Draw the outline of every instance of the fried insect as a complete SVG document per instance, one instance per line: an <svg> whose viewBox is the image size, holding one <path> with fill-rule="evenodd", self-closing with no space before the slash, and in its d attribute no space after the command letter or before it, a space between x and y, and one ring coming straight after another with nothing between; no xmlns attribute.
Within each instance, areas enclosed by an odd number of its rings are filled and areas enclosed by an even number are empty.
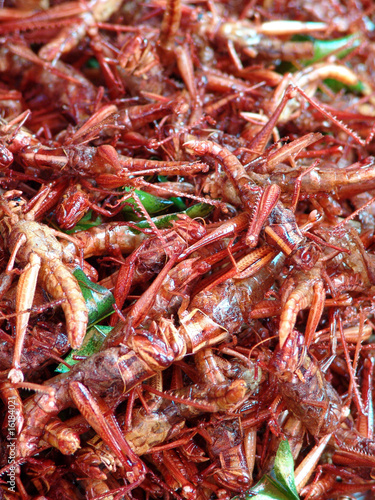
<svg viewBox="0 0 375 500"><path fill-rule="evenodd" d="M71 381L83 382L89 389L95 387L96 394L105 394L108 384L116 385L119 390L123 383L127 392L142 381L152 377L155 373L166 369L175 361L181 359L188 353L196 353L202 349L225 340L229 334L228 329L234 330L230 322L223 327L216 321L226 315L228 301L224 299L213 315L207 306L211 302L211 309L215 307L215 293L205 305L198 298L185 313L181 312L180 322L181 326L177 329L171 320L166 320L165 315L174 314L181 305L184 296L190 291L199 275L209 269L208 265L195 269L198 260L194 258L184 261L168 272L168 264L151 286L138 301L133 308L127 324L118 324L104 344L103 351L76 365L70 372L51 381L51 386L56 389L57 399L53 402L44 396L36 395L26 406L26 423L19 442L21 456L27 456L36 447L47 422L61 410L72 404L68 388ZM250 278L251 285L247 287L244 282L243 293L248 295L245 303L251 302L251 294L254 293L254 303L262 299L272 280L269 273L263 270L258 277ZM91 367L100 362L100 372L90 375ZM273 264L276 273L281 261L277 258ZM118 394L117 390L112 392L112 397ZM97 386L97 376L100 381L100 387ZM263 288L258 287L264 280ZM240 316L234 320L239 322ZM157 280L161 281L154 287ZM175 295L177 289L180 295ZM155 289L158 293L153 295Z"/></svg>
<svg viewBox="0 0 375 500"><path fill-rule="evenodd" d="M303 336L294 330L288 337L278 353L276 352L271 362L272 371L280 382L279 391L291 410L314 436L324 436L333 432L337 429L344 415L342 402L340 397L331 385L326 381L317 361L308 353Z"/></svg>
<svg viewBox="0 0 375 500"><path fill-rule="evenodd" d="M54 299L65 298L62 307L65 313L69 343L74 348L80 347L84 337L88 320L88 314L86 305L77 281L65 264L73 261L73 255L65 251L55 236L71 239L63 234L43 224L34 221L34 215L37 205L27 212L23 212L24 201L20 198L18 192L7 192L1 200L2 219L0 229L4 247L8 247L11 254L6 271L6 276L12 278L14 262L26 267L20 276L17 290L16 305L17 316L16 321L16 340L12 368L9 373L10 380L15 383L24 381L20 363L25 335L30 315L29 309L31 308L38 278L41 284Z"/></svg>
<svg viewBox="0 0 375 500"><path fill-rule="evenodd" d="M15 462L17 493L1 488L6 498L48 497L150 498L229 499L240 492L251 497L249 486L269 473L280 439L288 437L296 464L296 490L316 499L373 492L374 442L372 432L374 285L374 155L373 11L369 2L322 2L312 11L310 2L235 2L183 2L176 0L141 2L94 0L88 3L52 0L6 0L0 12L0 185L4 188L0 227L5 249L0 259L2 401L15 401L23 413L17 424L17 456L26 455ZM101 323L114 326L101 349L87 357L71 354L77 363L68 374L54 378L53 365L65 353L67 342L58 315L50 313L46 323L47 265L57 260L68 274L73 262L115 291L116 313ZM130 212L122 208L136 198L134 188L167 199L161 218L142 210L135 215L146 219L135 226ZM22 370L28 382L13 384L8 378L14 341L11 329L32 325L15 375ZM101 215L68 241L48 227L78 229L74 226L88 209ZM177 216L176 211L190 212L191 199L214 206L204 223ZM40 290L34 303L25 299L25 281L35 287L39 267ZM252 366L269 370L261 381L250 373ZM17 273L21 272L16 305L11 281ZM25 400L24 387L46 391ZM261 384L261 391L251 394L251 377ZM178 219L171 231L158 225ZM16 190L28 203L7 196ZM308 490L311 473L322 470ZM208 163L192 161L191 155L204 158ZM63 422L72 408L76 415ZM6 443L0 453L6 461Z"/></svg>

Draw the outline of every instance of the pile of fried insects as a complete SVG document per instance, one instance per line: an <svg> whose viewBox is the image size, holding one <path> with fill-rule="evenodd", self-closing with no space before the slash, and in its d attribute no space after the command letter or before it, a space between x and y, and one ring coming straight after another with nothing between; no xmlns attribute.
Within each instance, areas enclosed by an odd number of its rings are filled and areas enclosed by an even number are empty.
<svg viewBox="0 0 375 500"><path fill-rule="evenodd" d="M375 11L373 1L240 0L5 0L0 7L0 379L2 422L0 476L1 498L12 500L45 499L175 499L179 500L282 499L372 499L375 494L375 446L373 412L375 349L375 157Z"/></svg>

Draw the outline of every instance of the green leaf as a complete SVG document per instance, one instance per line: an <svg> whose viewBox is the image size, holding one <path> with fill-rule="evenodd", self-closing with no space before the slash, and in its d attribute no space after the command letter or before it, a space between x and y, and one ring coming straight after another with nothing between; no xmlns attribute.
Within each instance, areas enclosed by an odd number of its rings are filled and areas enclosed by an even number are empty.
<svg viewBox="0 0 375 500"><path fill-rule="evenodd" d="M95 57L91 57L87 62L86 64L88 68L97 69L100 67L99 63Z"/></svg>
<svg viewBox="0 0 375 500"><path fill-rule="evenodd" d="M358 34L354 34L342 38L330 40L314 40L313 44L314 46L314 55L313 59L309 60L308 63L311 64L330 55L331 53L335 52L335 56L338 58L343 58L351 52L361 44ZM338 49L345 46L351 42L352 41L351 45L341 50Z"/></svg>
<svg viewBox="0 0 375 500"><path fill-rule="evenodd" d="M280 444L277 452L274 466L274 470L275 476L278 482L283 485L286 490L293 496L290 497L298 500L299 497L296 489L294 475L294 461L291 452L288 440L283 440Z"/></svg>
<svg viewBox="0 0 375 500"><path fill-rule="evenodd" d="M276 482L270 476L266 475L258 482L256 486L244 494L240 497L236 497L232 500L238 499L253 500L290 500L294 497L287 496L284 492Z"/></svg>
<svg viewBox="0 0 375 500"><path fill-rule="evenodd" d="M150 214L156 214L161 212L165 210L174 205L173 201L157 197L149 193L139 190L134 190L129 187L124 187L124 192L129 192L134 191L138 196L142 204L146 210ZM130 204L133 206L124 205L123 212L130 214L139 213L143 216L137 203L133 198L129 198L125 203Z"/></svg>
<svg viewBox="0 0 375 500"><path fill-rule="evenodd" d="M106 337L111 331L114 327L106 326L96 325L88 329L82 345L79 349L73 350L65 357L65 362L72 366L80 361L77 359L72 359L76 356L83 357L88 357L95 353L99 351ZM69 368L62 363L60 363L55 371L59 373L65 373L69 371Z"/></svg>
<svg viewBox="0 0 375 500"><path fill-rule="evenodd" d="M187 209L184 213L193 219L199 217L203 218L207 217L213 210L215 208L211 205L203 203L199 203L197 204L192 206Z"/></svg>
<svg viewBox="0 0 375 500"><path fill-rule="evenodd" d="M239 497L235 497L231 500L239 499L252 500L300 500L296 489L294 477L294 463L289 444L287 440L283 440L280 444L276 455L274 467L270 474L266 474L255 486Z"/></svg>
<svg viewBox="0 0 375 500"><path fill-rule="evenodd" d="M198 217L205 218L212 212L214 207L208 204L203 203L199 203L188 208L184 211L177 213L162 215L151 219L158 228L165 228L169 227L173 221L178 220L179 214L185 214L192 218L196 218ZM151 226L147 220L143 220L134 224L136 226L140 228L148 228Z"/></svg>
<svg viewBox="0 0 375 500"><path fill-rule="evenodd" d="M183 211L181 210L186 210L186 205L182 198L180 197L171 197L170 199L173 203L176 208L177 209Z"/></svg>
<svg viewBox="0 0 375 500"><path fill-rule="evenodd" d="M330 54L335 53L335 57L339 59L343 58L360 45L361 41L358 33L357 33L341 38L330 40L322 40L316 39L308 35L296 35L291 39L296 42L306 42L308 41L312 43L314 53L311 59L303 61L303 65L310 65L329 56ZM341 51L341 47L345 47Z"/></svg>
<svg viewBox="0 0 375 500"><path fill-rule="evenodd" d="M334 92L338 92L343 89L346 89L354 93L362 94L365 89L365 88L364 84L360 81L358 81L358 83L354 85L347 85L335 79L328 78L330 79L324 79L324 83L330 87Z"/></svg>
<svg viewBox="0 0 375 500"><path fill-rule="evenodd" d="M115 301L111 292L107 289L90 281L80 267L76 267L73 274L77 279L88 309L88 324L90 325L101 320L113 311L112 305L113 305Z"/></svg>
<svg viewBox="0 0 375 500"><path fill-rule="evenodd" d="M90 229L91 227L95 227L103 223L102 218L99 214L93 220L93 212L91 209L90 211L86 213L74 227L75 228L65 231L68 234L72 234L78 231L81 231Z"/></svg>

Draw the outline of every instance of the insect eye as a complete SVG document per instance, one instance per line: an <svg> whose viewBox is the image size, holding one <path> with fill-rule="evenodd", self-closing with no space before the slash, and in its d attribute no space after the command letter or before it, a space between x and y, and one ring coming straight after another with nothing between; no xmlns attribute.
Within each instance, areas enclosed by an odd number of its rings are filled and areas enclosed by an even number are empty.
<svg viewBox="0 0 375 500"><path fill-rule="evenodd" d="M301 252L300 257L301 261L305 264L307 264L311 261L312 257L310 250L311 249L305 249Z"/></svg>
<svg viewBox="0 0 375 500"><path fill-rule="evenodd" d="M299 248L296 253L294 257L294 261L297 266L303 269L311 269L315 264L319 257L319 251L315 245L304 246Z"/></svg>

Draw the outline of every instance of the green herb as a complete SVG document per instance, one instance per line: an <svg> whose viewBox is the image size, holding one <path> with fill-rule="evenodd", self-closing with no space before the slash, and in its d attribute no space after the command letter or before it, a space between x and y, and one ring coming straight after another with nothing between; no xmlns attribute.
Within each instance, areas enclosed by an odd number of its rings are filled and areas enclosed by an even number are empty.
<svg viewBox="0 0 375 500"><path fill-rule="evenodd" d="M93 216L93 211L90 210L90 211L86 213L74 227L73 229L65 231L68 234L72 234L76 232L90 229L91 227L95 227L101 224L102 224L102 217L98 214L94 219Z"/></svg>
<svg viewBox="0 0 375 500"><path fill-rule="evenodd" d="M151 219L158 228L166 228L170 226L172 222L178 219L179 214L185 214L192 218L196 218L199 217L204 218L208 216L213 210L213 206L208 204L203 203L199 203L192 206L181 212L177 213L162 215ZM133 224L142 229L151 227L147 219Z"/></svg>
<svg viewBox="0 0 375 500"><path fill-rule="evenodd" d="M79 362L79 359L74 359L74 357L88 357L98 352L100 349L106 337L110 332L114 328L107 326L95 325L88 330L82 345L79 349L71 351L65 358L65 362L71 366ZM60 363L55 371L59 373L65 373L69 371L69 368L62 363Z"/></svg>
<svg viewBox="0 0 375 500"><path fill-rule="evenodd" d="M88 312L88 324L90 325L103 319L108 316L108 314L113 312L112 306L115 301L113 295L108 289L90 281L80 267L76 267L73 274L77 279L87 306Z"/></svg>
<svg viewBox="0 0 375 500"><path fill-rule="evenodd" d="M335 56L340 59L343 58L351 52L361 44L358 34L355 34L341 38L330 40L313 40L314 52L314 57L306 63L311 64L328 56L332 53L335 53ZM341 51L341 47L345 47ZM350 46L346 47L345 46L350 44Z"/></svg>
<svg viewBox="0 0 375 500"><path fill-rule="evenodd" d="M304 61L304 65L310 65L325 58L334 53L336 58L340 59L345 57L357 47L360 45L361 41L358 33L357 33L341 38L330 40L322 40L316 39L308 35L297 35L292 38L293 41L298 42L312 42L313 56L311 59Z"/></svg>
<svg viewBox="0 0 375 500"><path fill-rule="evenodd" d="M166 210L170 207L174 205L173 201L157 197L149 193L139 190L134 190L141 202L144 207L149 214L156 214ZM134 214L134 212L139 213L143 216L137 203L133 198L129 198L125 203L130 204L133 206L124 205L123 211L128 214ZM132 188L128 187L124 187L124 192L131 192Z"/></svg>
<svg viewBox="0 0 375 500"><path fill-rule="evenodd" d="M362 94L364 92L365 88L364 84L360 81L354 85L347 85L335 79L334 79L329 78L324 80L324 83L332 89L336 93L343 89L345 89L358 94Z"/></svg>
<svg viewBox="0 0 375 500"><path fill-rule="evenodd" d="M92 327L88 329L82 345L79 349L71 351L65 359L69 365L73 365L79 361L72 358L75 356L83 356L87 357L97 352L100 348L106 336L112 329L112 327L95 325L93 324L103 319L113 312L112 306L115 301L111 292L107 289L89 280L81 268L77 267L72 273L76 278L81 289L88 311L88 325ZM64 373L70 370L62 363L57 367L56 371L60 373Z"/></svg>
<svg viewBox="0 0 375 500"><path fill-rule="evenodd" d="M256 485L241 496L241 499L250 500L300 500L296 489L294 477L294 463L289 444L287 440L283 440L280 444L276 455L274 467L270 474L266 474ZM231 500L239 499L240 497L235 497Z"/></svg>
<svg viewBox="0 0 375 500"><path fill-rule="evenodd" d="M182 198L180 197L172 197L171 196L170 201L172 201L174 205L177 209L178 210L186 210L186 205Z"/></svg>
<svg viewBox="0 0 375 500"><path fill-rule="evenodd" d="M92 57L87 61L87 63L86 64L88 68L97 69L99 69L100 65L96 58Z"/></svg>

